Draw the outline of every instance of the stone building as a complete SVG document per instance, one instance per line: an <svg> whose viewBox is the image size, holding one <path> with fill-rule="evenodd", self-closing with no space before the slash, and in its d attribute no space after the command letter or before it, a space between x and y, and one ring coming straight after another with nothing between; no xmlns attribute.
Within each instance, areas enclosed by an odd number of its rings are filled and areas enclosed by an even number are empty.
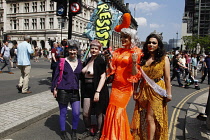
<svg viewBox="0 0 210 140"><path fill-rule="evenodd" d="M68 39L68 18L62 18L56 15L56 5L57 3L51 0L0 0L0 15L2 15L0 19L0 28L2 39L12 40L11 41L15 40L19 43L23 41L23 36L26 34L30 35L32 39L32 44L41 48L50 48L48 41L49 40L60 42L64 39ZM72 36L71 38L79 41L81 45L81 48L86 48L89 43L89 39L83 36L83 33L93 11L97 5L97 0L82 0L82 13L75 16L73 16L72 23ZM108 3L113 7L124 13L126 12L130 12L128 8L128 4L125 5L123 0L112 0ZM110 40L110 45L114 45L119 44L120 40L119 38L119 34L114 31ZM137 29L138 25L134 18L132 18L132 27Z"/></svg>

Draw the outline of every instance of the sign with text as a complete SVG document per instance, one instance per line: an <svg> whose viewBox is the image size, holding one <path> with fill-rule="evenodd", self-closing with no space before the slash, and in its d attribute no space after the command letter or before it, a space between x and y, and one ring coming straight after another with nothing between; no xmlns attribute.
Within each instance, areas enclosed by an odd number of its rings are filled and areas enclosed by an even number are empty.
<svg viewBox="0 0 210 140"><path fill-rule="evenodd" d="M120 17L121 19L122 14L121 12L117 10L110 7L107 3L102 3L104 2L100 1L97 6L90 18L90 22L88 23L85 31L84 34L86 36L91 40L97 39L98 40L102 43L104 48L106 48L111 35L114 29L114 27L118 24Z"/></svg>

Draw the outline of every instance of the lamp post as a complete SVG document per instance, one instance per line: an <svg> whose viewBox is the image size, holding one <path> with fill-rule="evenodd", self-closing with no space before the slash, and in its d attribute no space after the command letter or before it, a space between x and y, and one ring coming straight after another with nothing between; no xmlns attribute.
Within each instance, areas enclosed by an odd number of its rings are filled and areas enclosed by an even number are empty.
<svg viewBox="0 0 210 140"><path fill-rule="evenodd" d="M61 19L60 23L61 29L61 42L62 40L62 30L64 25L65 27L65 23L66 19L65 17L61 17L60 21Z"/></svg>
<svg viewBox="0 0 210 140"><path fill-rule="evenodd" d="M173 39L172 48L174 48L174 37Z"/></svg>
<svg viewBox="0 0 210 140"><path fill-rule="evenodd" d="M176 46L177 48L178 40L178 30L176 34L177 36L176 42Z"/></svg>

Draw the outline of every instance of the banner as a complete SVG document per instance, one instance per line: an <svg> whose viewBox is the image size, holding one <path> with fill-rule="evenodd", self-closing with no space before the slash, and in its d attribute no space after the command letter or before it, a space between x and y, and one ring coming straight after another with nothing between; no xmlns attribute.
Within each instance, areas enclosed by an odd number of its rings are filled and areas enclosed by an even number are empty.
<svg viewBox="0 0 210 140"><path fill-rule="evenodd" d="M102 42L103 48L106 48L109 40L111 36L115 26L117 25L123 13L118 10L111 8L108 4L101 1L100 1L97 6L90 18L90 21L85 29L84 35L91 40L97 39L98 40L99 40L101 44Z"/></svg>

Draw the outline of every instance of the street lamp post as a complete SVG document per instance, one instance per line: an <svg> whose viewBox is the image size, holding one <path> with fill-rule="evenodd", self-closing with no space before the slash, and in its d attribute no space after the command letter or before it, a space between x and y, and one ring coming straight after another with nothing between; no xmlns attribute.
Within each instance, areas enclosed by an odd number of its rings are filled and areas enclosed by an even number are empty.
<svg viewBox="0 0 210 140"><path fill-rule="evenodd" d="M174 37L173 39L172 48L174 48Z"/></svg>
<svg viewBox="0 0 210 140"><path fill-rule="evenodd" d="M176 47L179 47L177 46L178 42L178 30L176 34L177 36L176 43Z"/></svg>
<svg viewBox="0 0 210 140"><path fill-rule="evenodd" d="M62 34L63 24L65 27L65 17L61 17L61 25L60 23L61 29L61 42L62 40Z"/></svg>
<svg viewBox="0 0 210 140"><path fill-rule="evenodd" d="M61 19L61 42L62 40L62 29L63 17Z"/></svg>

